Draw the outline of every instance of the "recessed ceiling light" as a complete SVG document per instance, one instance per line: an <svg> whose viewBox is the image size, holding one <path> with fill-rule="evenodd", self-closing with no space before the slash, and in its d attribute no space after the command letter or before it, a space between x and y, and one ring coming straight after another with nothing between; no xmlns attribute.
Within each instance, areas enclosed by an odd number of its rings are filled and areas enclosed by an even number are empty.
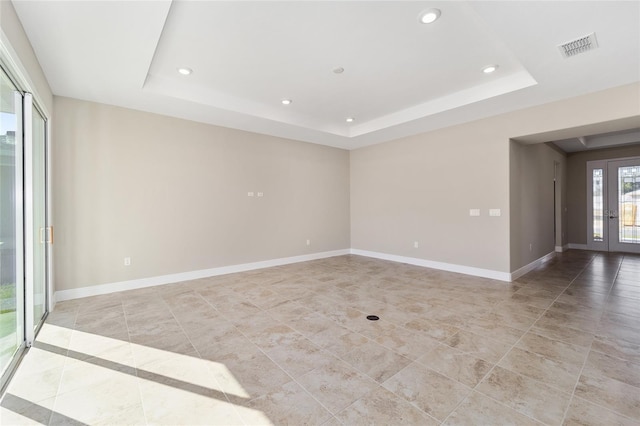
<svg viewBox="0 0 640 426"><path fill-rule="evenodd" d="M340 74L344 72L344 68L342 67L337 67L333 69L333 73L338 74Z"/></svg>
<svg viewBox="0 0 640 426"><path fill-rule="evenodd" d="M290 99L284 99L280 102L284 105L290 105L292 102L292 100Z"/></svg>
<svg viewBox="0 0 640 426"><path fill-rule="evenodd" d="M435 8L431 8L420 13L419 17L419 21L424 24L429 24L434 22L439 18L441 14L440 10Z"/></svg>
<svg viewBox="0 0 640 426"><path fill-rule="evenodd" d="M494 72L498 69L498 65L491 65L484 67L482 71L484 72L482 73L489 74Z"/></svg>
<svg viewBox="0 0 640 426"><path fill-rule="evenodd" d="M183 75L190 75L193 71L192 69L184 67L182 67L177 69L178 72Z"/></svg>
<svg viewBox="0 0 640 426"><path fill-rule="evenodd" d="M354 121L355 119L352 117L348 117L347 119L346 117L346 122L350 123Z"/></svg>

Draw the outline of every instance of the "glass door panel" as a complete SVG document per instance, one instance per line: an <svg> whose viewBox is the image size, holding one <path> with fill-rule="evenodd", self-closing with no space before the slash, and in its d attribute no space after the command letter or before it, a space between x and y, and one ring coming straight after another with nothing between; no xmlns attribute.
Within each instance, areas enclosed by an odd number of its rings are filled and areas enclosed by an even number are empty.
<svg viewBox="0 0 640 426"><path fill-rule="evenodd" d="M32 124L31 153L32 205L32 240L33 262L32 266L33 288L33 325L35 330L39 327L47 311L47 297L47 243L49 239L49 230L46 225L46 121L35 107L32 107Z"/></svg>
<svg viewBox="0 0 640 426"><path fill-rule="evenodd" d="M604 205L603 172L603 168L597 168L592 171L593 183L593 230L592 237L594 241L599 242L603 241L604 231Z"/></svg>
<svg viewBox="0 0 640 426"><path fill-rule="evenodd" d="M609 247L608 232L609 232L607 202L608 204L607 191L607 184L608 180L607 171L607 163L604 159L603 161L590 161L587 165L587 198L588 202L587 217L587 248L591 250L608 251Z"/></svg>
<svg viewBox="0 0 640 426"><path fill-rule="evenodd" d="M0 69L0 374L3 383L11 365L24 342L24 299L22 243L23 239L22 201L22 96L1 68Z"/></svg>
<svg viewBox="0 0 640 426"><path fill-rule="evenodd" d="M610 161L608 165L609 179L609 246L611 251L618 251L640 253L640 158L626 160Z"/></svg>

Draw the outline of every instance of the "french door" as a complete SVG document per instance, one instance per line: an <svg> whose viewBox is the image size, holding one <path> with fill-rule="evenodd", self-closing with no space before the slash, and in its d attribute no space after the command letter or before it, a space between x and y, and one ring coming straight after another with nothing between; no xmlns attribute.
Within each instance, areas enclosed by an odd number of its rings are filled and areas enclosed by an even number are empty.
<svg viewBox="0 0 640 426"><path fill-rule="evenodd" d="M0 66L0 388L4 385L24 348L30 346L48 311L48 270L49 254L48 245L51 241L51 229L47 224L47 122L44 114L38 109L31 94L21 91L4 69Z"/></svg>
<svg viewBox="0 0 640 426"><path fill-rule="evenodd" d="M640 253L640 157L622 159L594 161L587 163L588 183L588 236L587 245L589 249L621 252Z"/></svg>

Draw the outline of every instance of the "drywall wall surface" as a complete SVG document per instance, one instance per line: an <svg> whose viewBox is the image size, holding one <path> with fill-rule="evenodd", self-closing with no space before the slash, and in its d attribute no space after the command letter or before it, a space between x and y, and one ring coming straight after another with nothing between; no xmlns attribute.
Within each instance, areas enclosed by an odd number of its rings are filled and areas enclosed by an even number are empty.
<svg viewBox="0 0 640 426"><path fill-rule="evenodd" d="M519 154L510 149L512 139L526 136L527 140L546 142L551 139L536 139L535 135L554 134L564 129L640 116L640 84L631 84L595 93L509 113L351 151L351 242L354 249L364 250L504 272L512 272L527 265L534 251L529 249L529 225L526 218L529 213L521 211L530 202L516 201L512 205L510 197L518 195L522 199L543 197L534 186L521 183L517 173L519 165L510 166L513 161L524 161L523 167L531 165ZM501 209L501 217L489 216L489 209ZM480 216L469 216L470 209L480 209ZM547 242L539 245L539 254L546 250ZM550 158L556 155L541 149Z"/></svg>
<svg viewBox="0 0 640 426"><path fill-rule="evenodd" d="M349 153L344 150L261 135L116 107L55 96L53 133L56 142L53 149L56 235L55 258L57 290L71 289L109 283L349 248ZM124 257L131 257L131 266L124 266Z"/></svg>
<svg viewBox="0 0 640 426"><path fill-rule="evenodd" d="M508 139L497 137L481 123L474 122L382 144L351 151L351 239L353 248L363 250L384 253L505 272L509 270L508 201L508 178L509 162ZM501 216L489 217L489 209L501 209ZM470 209L480 209L480 216L470 217Z"/></svg>
<svg viewBox="0 0 640 426"><path fill-rule="evenodd" d="M569 154L567 158L567 195L568 225L568 242L571 244L587 244L587 162L591 161L640 156L640 143L634 145L624 146L613 148L579 152Z"/></svg>
<svg viewBox="0 0 640 426"><path fill-rule="evenodd" d="M562 185L562 171L566 166L566 160L565 155L544 144L525 145L512 141L510 151L510 195L511 221L510 225L511 267L513 271L538 259L554 251L556 244L556 235L555 231L556 219L555 202L561 203ZM562 227L558 226L558 233L562 233Z"/></svg>
<svg viewBox="0 0 640 426"><path fill-rule="evenodd" d="M18 58L12 58L18 60L25 69L19 70L28 81L30 85L28 89L35 93L36 99L41 106L49 115L52 111L53 95L46 78L42 70L11 1L3 0L0 3L0 26L3 34Z"/></svg>

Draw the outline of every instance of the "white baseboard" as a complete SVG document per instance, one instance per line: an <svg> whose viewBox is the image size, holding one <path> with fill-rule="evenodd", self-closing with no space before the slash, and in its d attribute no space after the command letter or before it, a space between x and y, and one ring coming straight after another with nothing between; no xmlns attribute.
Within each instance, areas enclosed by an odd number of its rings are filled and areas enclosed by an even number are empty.
<svg viewBox="0 0 640 426"><path fill-rule="evenodd" d="M511 274L504 272L473 267L415 258L362 250L356 249L351 249L352 254L392 261L430 268L469 275L505 281L511 281Z"/></svg>
<svg viewBox="0 0 640 426"><path fill-rule="evenodd" d="M313 260L351 254L403 263L457 273L509 282L518 278L555 256L555 252L550 253L511 273L448 263L376 252L357 249L343 249L338 250L250 263L166 275L111 283L73 289L56 291L53 296L53 303L62 301L149 287L222 275L259 269ZM571 243L567 248L573 248Z"/></svg>
<svg viewBox="0 0 640 426"><path fill-rule="evenodd" d="M56 302L93 296L160 285L192 280L196 279L247 271L295 263L338 256L350 254L350 249L338 250L264 261L214 268L146 278L118 282L66 290L56 291L53 297Z"/></svg>
<svg viewBox="0 0 640 426"><path fill-rule="evenodd" d="M584 250L588 250L588 248L586 244L581 244L569 243L568 246L569 249L575 249Z"/></svg>
<svg viewBox="0 0 640 426"><path fill-rule="evenodd" d="M553 259L556 255L556 251L549 253L541 258L537 259L513 272L510 275L510 281L513 281L517 279L536 268L547 261Z"/></svg>
<svg viewBox="0 0 640 426"><path fill-rule="evenodd" d="M569 250L569 246L570 245L566 244L562 246L555 246L555 252L560 253L564 252L568 250Z"/></svg>

